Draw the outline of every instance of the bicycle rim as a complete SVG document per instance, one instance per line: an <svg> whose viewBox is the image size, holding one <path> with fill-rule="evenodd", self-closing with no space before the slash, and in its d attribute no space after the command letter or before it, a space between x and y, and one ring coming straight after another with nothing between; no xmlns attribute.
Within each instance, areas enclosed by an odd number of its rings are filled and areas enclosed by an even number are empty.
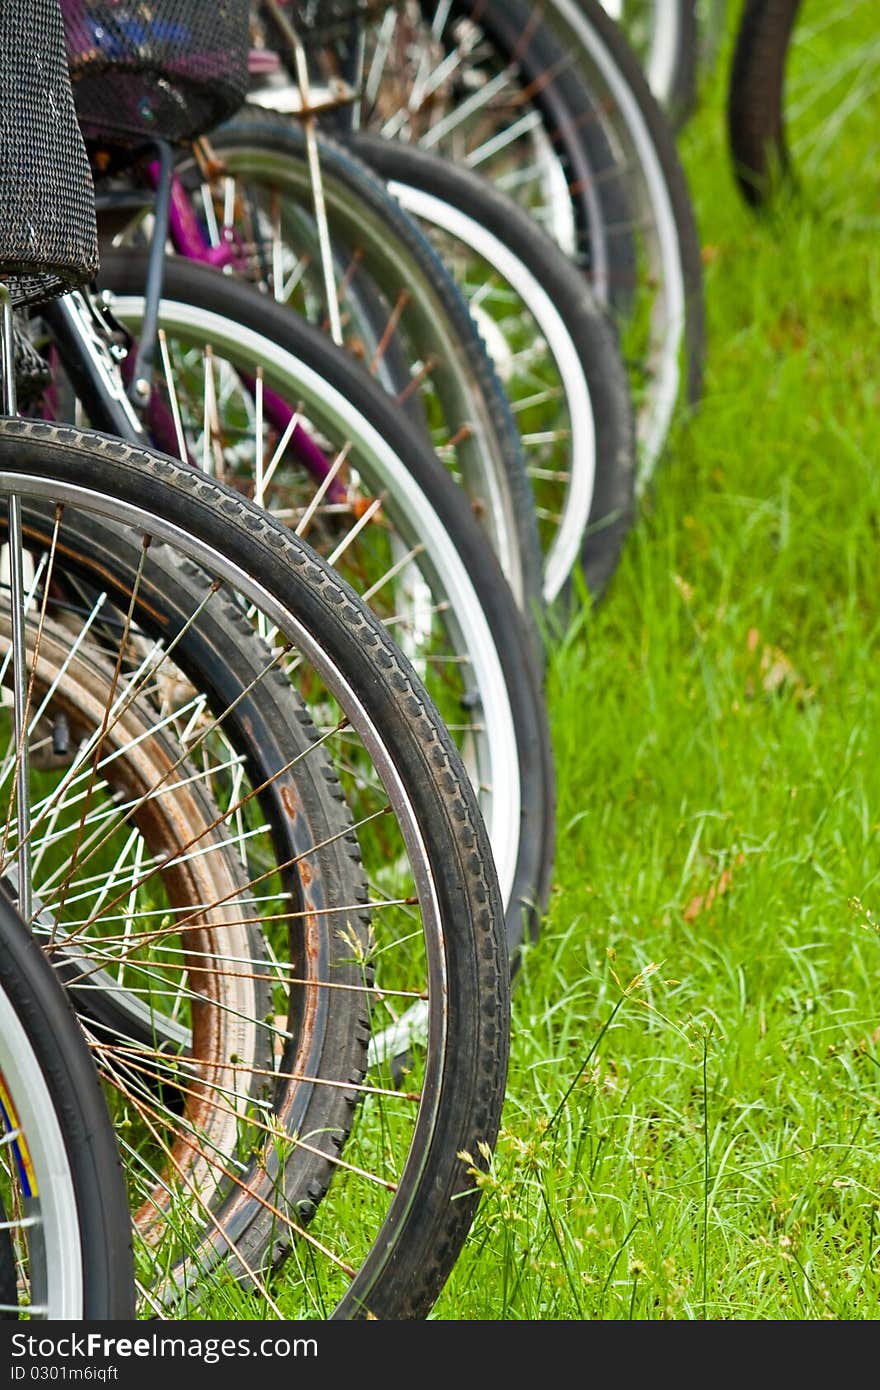
<svg viewBox="0 0 880 1390"><path fill-rule="evenodd" d="M129 1215L117 1146L89 1048L67 999L5 888L0 890L0 1181L0 1320L115 1319L133 1316L134 1294Z"/></svg>
<svg viewBox="0 0 880 1390"><path fill-rule="evenodd" d="M2 1317L25 1316L29 1318L82 1318L84 1306L83 1260L74 1180L55 1103L29 1035L8 997L5 987L0 987L0 1111L2 1115L4 1159L0 1180L5 1242L10 1241L8 1255L3 1261Z"/></svg>

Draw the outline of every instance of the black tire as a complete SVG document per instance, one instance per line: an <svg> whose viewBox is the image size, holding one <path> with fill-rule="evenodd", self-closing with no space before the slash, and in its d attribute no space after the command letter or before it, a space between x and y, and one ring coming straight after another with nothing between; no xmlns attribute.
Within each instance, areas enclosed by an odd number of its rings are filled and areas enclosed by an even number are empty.
<svg viewBox="0 0 880 1390"><path fill-rule="evenodd" d="M615 569L634 516L635 454L634 420L626 373L615 327L590 290L585 278L528 214L491 183L463 167L407 143L359 133L351 138L355 153L387 181L421 190L452 206L497 237L551 299L569 337L575 356L585 374L595 435L595 471L592 500L583 536L579 563L590 594L596 599L603 593ZM563 609L568 588L549 595L545 586L545 600L552 603L560 596Z"/></svg>
<svg viewBox="0 0 880 1390"><path fill-rule="evenodd" d="M105 436L37 422L10 420L0 424L0 466L4 491L13 490L27 504L30 488L62 500L74 496L78 510L90 510L91 503L158 541L173 538L183 555L192 549L219 576L234 574L242 598L267 607L294 648L306 651L347 714L351 729L368 736L394 773L400 811L413 817L407 839L430 874L429 904L439 931L429 927L433 981L444 985L430 994L433 1021L427 1035L429 1061L408 1159L365 1256L343 1294L324 1317L424 1318L450 1271L472 1221L479 1194L472 1169L481 1169L498 1132L506 1078L509 1022L509 972L500 897L492 852L470 783L453 742L413 670L355 594L305 543L239 496L188 467Z"/></svg>
<svg viewBox="0 0 880 1390"><path fill-rule="evenodd" d="M247 327L269 345L277 345L335 389L398 455L425 499L424 514L436 516L464 564L496 647L515 730L521 800L520 828L515 867L506 901L509 945L513 959L524 939L535 936L548 900L555 848L555 781L551 743L540 668L534 655L539 641L535 625L530 629L462 492L394 402L350 355L338 349L324 334L254 290L252 285L173 256L166 262L164 300L216 314L239 332ZM143 294L146 261L140 253L105 253L98 283L118 296Z"/></svg>
<svg viewBox="0 0 880 1390"><path fill-rule="evenodd" d="M68 998L4 889L0 888L0 990L19 1019L51 1099L66 1150L75 1195L76 1221L82 1255L83 1304L79 1311L53 1314L95 1321L129 1320L135 1317L135 1291L130 1212L119 1149L91 1054ZM45 1257L59 1259L62 1252L48 1250Z"/></svg>
<svg viewBox="0 0 880 1390"><path fill-rule="evenodd" d="M786 62L801 0L745 0L738 24L728 83L727 104L727 128L729 148L735 179L745 201L756 210L769 205L782 187L792 187L796 176L792 167L786 139L785 118L785 84Z"/></svg>

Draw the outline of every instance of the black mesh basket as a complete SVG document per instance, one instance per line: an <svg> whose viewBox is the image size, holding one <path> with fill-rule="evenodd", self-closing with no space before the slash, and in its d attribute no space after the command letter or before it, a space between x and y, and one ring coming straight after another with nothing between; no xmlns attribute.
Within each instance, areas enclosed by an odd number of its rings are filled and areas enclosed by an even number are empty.
<svg viewBox="0 0 880 1390"><path fill-rule="evenodd" d="M83 141L77 122L66 62L62 23L57 0L0 0L0 275L9 287L15 306L34 303L83 284L94 277L99 266L93 183Z"/></svg>
<svg viewBox="0 0 880 1390"><path fill-rule="evenodd" d="M244 0L106 0L61 0L70 70L78 115L86 141L133 147L158 138L174 143L188 141L210 130L238 109L246 97L248 84L249 4Z"/></svg>

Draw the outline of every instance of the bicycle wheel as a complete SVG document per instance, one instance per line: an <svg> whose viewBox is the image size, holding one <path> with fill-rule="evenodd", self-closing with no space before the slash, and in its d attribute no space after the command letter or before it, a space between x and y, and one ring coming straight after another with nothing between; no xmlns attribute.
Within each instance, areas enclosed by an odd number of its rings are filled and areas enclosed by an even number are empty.
<svg viewBox="0 0 880 1390"><path fill-rule="evenodd" d="M470 499L520 605L532 613L541 603L541 560L536 519L520 436L506 391L453 279L415 224L353 153L323 136L317 140L322 200L332 245L333 285L342 342L420 426ZM245 109L210 135L210 171L192 156L180 158L176 172L193 201L194 223L181 226L182 206L177 200L172 232L178 252L221 262L328 333L332 325L306 140L297 123L268 110ZM104 236L109 212L101 201L99 180L99 227Z"/></svg>
<svg viewBox="0 0 880 1390"><path fill-rule="evenodd" d="M728 85L727 116L728 143L737 182L745 201L756 208L771 203L779 188L792 182L793 169L788 146L785 110L785 90L787 61L794 28L801 6L801 0L745 0L739 19Z"/></svg>
<svg viewBox="0 0 880 1390"><path fill-rule="evenodd" d="M182 447L187 459L210 467L302 531L381 616L426 683L459 746L479 795L499 873L513 958L524 938L536 935L547 900L555 848L555 779L546 705L534 652L534 640L465 497L396 406L356 362L308 324L249 285L174 256L167 261L160 316L167 366L157 366L149 423L155 445L169 452ZM113 294L113 314L135 332L143 317L144 258L127 251L104 254L99 284ZM289 425L298 424L308 442L298 458ZM317 443L324 479L308 471ZM341 474L345 484L331 499L328 480ZM269 409L284 405L288 428Z"/></svg>
<svg viewBox="0 0 880 1390"><path fill-rule="evenodd" d="M67 629L71 653L83 626L72 623L67 580L101 573L111 607L126 616L109 669L126 674L126 709L155 690L161 674L177 682L182 613L164 596L169 573L194 567L206 582L184 624L194 631L209 608L234 604L269 645L272 673L283 671L299 690L318 730L312 744L331 760L352 815L371 900L350 914L368 912L372 934L367 940L346 915L336 926L356 981L347 988L373 1017L367 1075L344 1082L305 1073L297 1038L265 1017L276 1043L257 1098L230 1084L224 1106L240 1123L241 1148L221 1159L196 1125L183 1134L215 1188L197 1232L187 1231L187 1258L166 1268L165 1284L143 1289L145 1311L190 1310L212 1289L224 1263L256 1279L288 1247L284 1297L293 1317L423 1317L430 1308L468 1231L478 1193L474 1180L496 1136L506 1071L509 973L501 902L489 843L465 769L424 687L379 622L306 543L234 492L189 468L100 435L20 419L0 425L0 491L18 498L34 572L32 609L40 640L30 666L42 671L43 640ZM180 1185L174 1157L155 1135L156 1092L168 1088L182 1105L215 1072L248 1073L243 1061L197 1047L198 1015L212 989L212 960L194 945L187 961L192 1049L170 1059L164 1048L100 1048L106 1084L126 1099L128 1124L117 1124L128 1154L137 1145L147 1172L169 1198ZM311 1131L283 1130L272 1120L275 1094L324 1086L339 1087L351 1117L344 1150ZM187 923L157 903L147 917L152 929L136 938L159 997L181 970L181 942ZM78 854L79 865L100 880L88 907L89 924L108 927L102 946L128 958L133 943L120 926L120 893L108 892L93 842ZM282 962L249 957L237 962L243 979L274 994L280 968L287 988L301 987L307 1013L338 985L335 976L299 981ZM4 859L13 861L52 821L32 794L29 821L13 814L8 777ZM280 1170L301 1153L308 1166L319 1151L326 1180L289 1207ZM256 901L251 883L248 898L226 899L245 921L270 937L284 898L266 888ZM245 1204L256 1205L273 1246L257 1268L237 1240ZM116 529L115 571L84 552L82 537ZM66 951L81 936L68 893L52 929ZM403 1030L409 1041L407 1087L395 1086L388 1069ZM136 1224L141 1250L154 1251L153 1233ZM108 712L99 726L107 734L117 727ZM181 848L189 863L196 845Z"/></svg>
<svg viewBox="0 0 880 1390"><path fill-rule="evenodd" d="M420 147L363 134L352 137L354 150L389 183L390 191L430 234L445 263L451 268L481 329L517 412L537 507L544 560L544 602L551 607L568 594L573 570L579 566L592 596L601 596L615 568L634 513L635 444L633 414L626 374L613 324L591 293L584 276L519 206L480 176Z"/></svg>
<svg viewBox="0 0 880 1390"><path fill-rule="evenodd" d="M365 52L357 123L384 137L416 142L483 173L524 204L566 251L579 257L601 302L611 304L618 318L637 411L640 485L651 475L679 404L696 402L700 392L704 346L702 274L693 208L671 129L622 33L595 0L555 0L543 7L526 0L425 0L388 7L382 19L369 9L363 17ZM325 69L347 60L328 45L317 50Z"/></svg>
<svg viewBox="0 0 880 1390"><path fill-rule="evenodd" d="M602 6L611 18L621 25L628 41L642 64L650 89L678 129L695 109L697 95L698 33L696 0L601 0Z"/></svg>
<svg viewBox="0 0 880 1390"><path fill-rule="evenodd" d="M735 175L745 200L755 208L770 207L784 194L798 193L815 208L833 207L836 216L872 216L870 181L864 179L864 149L872 144L880 85L880 45L877 40L875 7L867 3L818 5L809 0L752 0L744 6L737 31L728 89L728 140Z"/></svg>
<svg viewBox="0 0 880 1390"><path fill-rule="evenodd" d="M113 1079L115 1112L126 1109L132 1088L149 1108L151 1132L187 1186L176 1207L140 1148L127 1139L129 1186L138 1236L139 1280L147 1290L158 1283L156 1246L167 1261L171 1242L159 1239L164 1227L199 1224L199 1210L223 1186L222 1165L235 1163L245 1128L236 1110L263 1105L274 1047L289 1032L324 1088L289 1087L273 1108L280 1133L305 1122L338 1150L347 1134L349 1109L339 1089L366 1071L368 1023L346 960L349 948L336 945L334 927L345 917L352 938L367 940L366 891L342 794L288 683L264 676L270 661L233 609L202 616L176 648L177 658L137 698L121 693L109 652L123 625L110 619L106 580L113 574L120 592L138 562L116 530L74 521L64 527L64 565L54 567L53 602L64 622L31 621L26 642L29 691L33 702L29 754L42 830L32 846L36 935L47 951L88 1029L104 1074ZM162 568L162 627L184 623L206 598L194 572L179 575ZM319 1144L305 1164L300 1154L283 1175L289 1201L306 1194L327 1169ZM306 984L314 980L316 963L338 986L320 1011L308 1010L283 981L291 970ZM253 1196L250 1227L235 1243L259 1261L270 1243L259 1231L261 1210ZM26 523L30 547L52 544L53 521L30 508ZM282 888L270 938L259 929L270 879ZM101 582L104 602L83 603L90 577ZM208 698L226 715L212 726L208 718ZM271 726L283 712L294 722L281 733ZM147 1086L159 1047L166 1060ZM3 652L10 650L8 622L0 631ZM182 1061L193 1056L213 1059L211 1066ZM185 674L194 662L196 687ZM262 653L253 666L251 645Z"/></svg>
<svg viewBox="0 0 880 1390"><path fill-rule="evenodd" d="M2 1129L0 1172L0 1212L3 1221L0 1248L0 1319L129 1320L135 1309L130 1217L119 1152L91 1053L67 997L5 891L0 888L0 1122Z"/></svg>

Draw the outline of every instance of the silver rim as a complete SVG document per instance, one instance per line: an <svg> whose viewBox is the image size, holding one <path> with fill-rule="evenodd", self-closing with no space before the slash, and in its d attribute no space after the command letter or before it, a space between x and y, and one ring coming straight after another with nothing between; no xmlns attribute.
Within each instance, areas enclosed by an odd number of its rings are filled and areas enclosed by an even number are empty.
<svg viewBox="0 0 880 1390"><path fill-rule="evenodd" d="M605 123L610 144L618 153L618 168L629 170L633 202L632 216L641 230L640 242L653 291L649 311L649 340L639 366L649 382L637 409L638 487L641 491L654 469L672 423L681 388L681 357L685 334L686 296L677 225L661 162L639 104L602 40L574 0L552 0L552 26L558 31L563 47L574 52L591 85L592 95ZM498 94L517 85L513 65L493 77L488 66L483 84L474 91L473 103L463 99L425 133L408 131L422 92L428 91L443 69L442 57L432 70L426 56L401 113L375 123L375 128L388 137L417 138L425 148L440 148L478 170L487 170L491 159L522 146L522 156L512 169L491 172L500 187L523 201L563 247L570 246L574 214L565 174L543 127L540 112L524 108L521 116L471 150L464 140L456 151L453 136L460 135L468 119L489 107ZM367 93L380 90L389 51L381 45L392 36L396 12L389 11L376 39L374 60L367 70ZM589 204L591 250L602 246L606 236L600 207ZM439 39L449 13L448 0L438 0L431 33ZM604 303L608 297L607 270L593 275L594 290ZM537 204L522 196L527 187L541 190ZM458 68L468 61L468 52L452 53Z"/></svg>

